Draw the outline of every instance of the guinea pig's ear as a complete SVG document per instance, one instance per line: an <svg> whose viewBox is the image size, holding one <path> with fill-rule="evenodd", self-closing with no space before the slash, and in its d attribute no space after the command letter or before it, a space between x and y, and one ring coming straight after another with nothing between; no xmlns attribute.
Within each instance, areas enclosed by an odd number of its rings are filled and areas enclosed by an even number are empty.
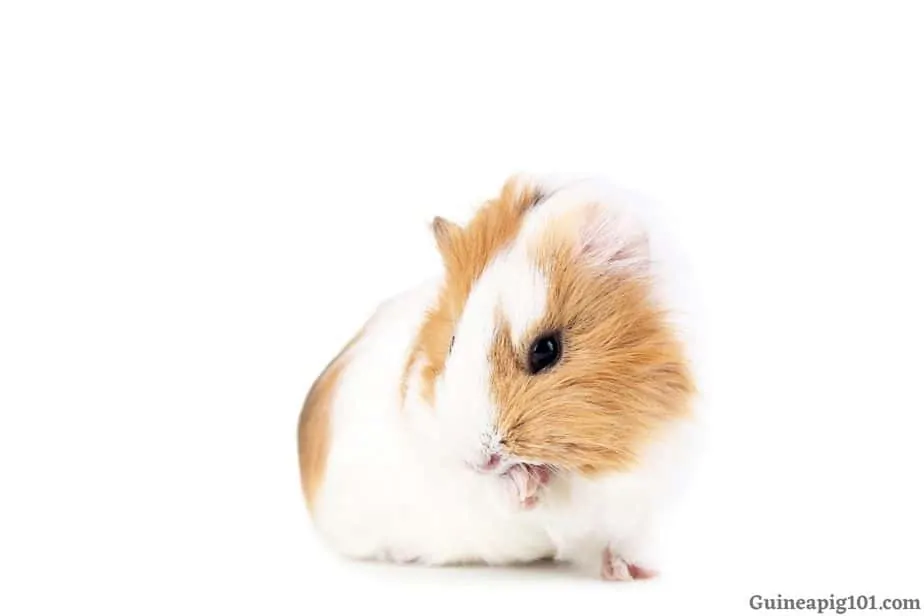
<svg viewBox="0 0 924 616"><path fill-rule="evenodd" d="M626 213L614 208L597 205L585 208L579 227L579 234L577 248L580 258L592 266L608 272L615 273L643 275L649 271L650 261L649 241L647 234L640 224Z"/></svg>
<svg viewBox="0 0 924 616"><path fill-rule="evenodd" d="M460 226L442 217L438 216L431 221L431 228L439 251L444 260L451 254L453 245L457 237L461 234L462 230Z"/></svg>

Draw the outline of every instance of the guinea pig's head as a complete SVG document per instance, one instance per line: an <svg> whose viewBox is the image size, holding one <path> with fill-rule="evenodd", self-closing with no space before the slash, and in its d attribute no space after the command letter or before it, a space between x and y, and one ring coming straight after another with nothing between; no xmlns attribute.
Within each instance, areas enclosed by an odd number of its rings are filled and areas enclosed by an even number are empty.
<svg viewBox="0 0 924 616"><path fill-rule="evenodd" d="M445 269L442 290L419 331L406 376L417 380L420 396L431 405L451 455L474 468L500 470L514 463L540 464L562 472L592 473L628 469L638 460L642 448L660 427L687 414L694 387L682 346L658 297L652 272L646 230L620 203L582 183L551 188L529 178L514 177L505 184L499 196L485 203L464 227L437 217L432 227Z"/></svg>

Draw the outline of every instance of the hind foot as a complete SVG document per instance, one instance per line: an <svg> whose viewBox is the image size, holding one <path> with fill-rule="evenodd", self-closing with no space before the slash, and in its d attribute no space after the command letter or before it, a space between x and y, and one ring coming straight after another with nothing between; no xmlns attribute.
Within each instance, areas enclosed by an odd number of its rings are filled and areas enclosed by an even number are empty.
<svg viewBox="0 0 924 616"><path fill-rule="evenodd" d="M603 551L601 572L601 576L604 580L611 581L625 581L649 579L657 576L657 572L653 569L641 566L635 563L629 562L608 547Z"/></svg>

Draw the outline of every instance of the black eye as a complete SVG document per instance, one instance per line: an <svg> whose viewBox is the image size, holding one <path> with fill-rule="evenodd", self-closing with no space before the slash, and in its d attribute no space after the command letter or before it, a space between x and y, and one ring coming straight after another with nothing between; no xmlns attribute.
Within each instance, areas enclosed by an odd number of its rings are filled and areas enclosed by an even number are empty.
<svg viewBox="0 0 924 616"><path fill-rule="evenodd" d="M554 333L541 336L534 341L529 350L528 367L531 374L536 374L554 365L560 359L561 351L561 339L559 333Z"/></svg>
<svg viewBox="0 0 924 616"><path fill-rule="evenodd" d="M449 345L449 353L451 353L453 349L455 338L455 336L452 336Z"/></svg>

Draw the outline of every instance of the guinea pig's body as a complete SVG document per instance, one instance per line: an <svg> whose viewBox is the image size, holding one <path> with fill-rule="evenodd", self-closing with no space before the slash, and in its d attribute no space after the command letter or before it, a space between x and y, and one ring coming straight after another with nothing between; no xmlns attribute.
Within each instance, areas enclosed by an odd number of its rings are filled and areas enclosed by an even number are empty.
<svg viewBox="0 0 924 616"><path fill-rule="evenodd" d="M560 183L522 177L510 179L499 196L485 204L465 228L435 218L434 231L445 267L445 275L386 301L314 384L299 421L299 451L303 489L317 529L335 550L352 558L445 564L472 562L503 564L557 558L599 571L607 580L649 577L658 568L650 549L656 516L681 466L694 386L674 316L671 290L657 271L661 263L647 227L625 201L589 182Z"/></svg>

